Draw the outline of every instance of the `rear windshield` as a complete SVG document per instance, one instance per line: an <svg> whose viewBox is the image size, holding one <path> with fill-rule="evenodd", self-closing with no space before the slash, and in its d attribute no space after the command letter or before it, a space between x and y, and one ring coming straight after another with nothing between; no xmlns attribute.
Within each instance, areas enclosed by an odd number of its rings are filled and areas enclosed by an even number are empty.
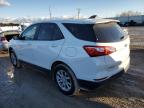
<svg viewBox="0 0 144 108"><path fill-rule="evenodd" d="M123 31L117 23L111 23L95 24L81 24L67 23L63 23L63 24L73 35L74 36L79 39L82 40L94 42L117 42L122 40L126 38L126 36Z"/></svg>

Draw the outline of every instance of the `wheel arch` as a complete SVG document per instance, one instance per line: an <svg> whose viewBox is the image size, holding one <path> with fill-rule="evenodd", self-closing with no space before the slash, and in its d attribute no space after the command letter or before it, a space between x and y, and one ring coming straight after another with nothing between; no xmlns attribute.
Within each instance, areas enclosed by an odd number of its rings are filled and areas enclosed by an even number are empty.
<svg viewBox="0 0 144 108"><path fill-rule="evenodd" d="M71 70L70 73L74 81L75 87L75 91L74 95L78 93L80 88L78 83L77 78L74 72L70 66L66 63L62 61L56 61L52 64L51 69L51 77L53 81L54 79L54 67L59 64L62 64L66 66Z"/></svg>
<svg viewBox="0 0 144 108"><path fill-rule="evenodd" d="M54 79L54 67L60 64L63 64L67 66L71 69L65 62L58 60L60 61L56 61L52 63L51 68L51 73L52 71L51 75L53 81Z"/></svg>
<svg viewBox="0 0 144 108"><path fill-rule="evenodd" d="M9 52L13 51L13 48L11 46L9 49Z"/></svg>
<svg viewBox="0 0 144 108"><path fill-rule="evenodd" d="M17 54L13 48L11 47L9 47L8 51L10 55L10 52L14 52L17 58L19 58Z"/></svg>
<svg viewBox="0 0 144 108"><path fill-rule="evenodd" d="M73 72L69 74L72 74L72 77L77 78L74 72L70 66L66 63L62 61L58 60L60 61L54 61L56 62L52 63L51 68L51 73L52 71L51 76L53 81L54 79L54 67L58 65L58 64L62 64L68 67L68 68Z"/></svg>

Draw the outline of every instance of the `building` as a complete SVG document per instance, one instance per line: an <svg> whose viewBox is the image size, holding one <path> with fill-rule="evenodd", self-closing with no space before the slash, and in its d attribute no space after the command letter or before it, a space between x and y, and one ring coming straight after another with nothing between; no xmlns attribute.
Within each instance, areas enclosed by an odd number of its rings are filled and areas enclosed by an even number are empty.
<svg viewBox="0 0 144 108"><path fill-rule="evenodd" d="M134 22L138 24L140 24L144 23L144 15L139 15L137 16L126 16L114 17L111 19L115 19L120 21L122 25L123 23L123 25L129 23L130 22Z"/></svg>

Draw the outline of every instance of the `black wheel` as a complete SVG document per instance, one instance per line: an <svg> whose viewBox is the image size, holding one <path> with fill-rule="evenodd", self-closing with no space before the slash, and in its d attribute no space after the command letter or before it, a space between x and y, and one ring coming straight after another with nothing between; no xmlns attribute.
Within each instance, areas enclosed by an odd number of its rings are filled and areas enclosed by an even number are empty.
<svg viewBox="0 0 144 108"><path fill-rule="evenodd" d="M68 95L73 95L77 93L78 91L78 87L76 82L76 78L74 77L70 68L63 64L60 64L56 66L54 70L55 74L54 75L55 81L58 87L63 94Z"/></svg>
<svg viewBox="0 0 144 108"><path fill-rule="evenodd" d="M16 54L12 51L10 51L10 57L11 63L12 63L14 67L19 68L20 68L20 64L18 59L17 58Z"/></svg>

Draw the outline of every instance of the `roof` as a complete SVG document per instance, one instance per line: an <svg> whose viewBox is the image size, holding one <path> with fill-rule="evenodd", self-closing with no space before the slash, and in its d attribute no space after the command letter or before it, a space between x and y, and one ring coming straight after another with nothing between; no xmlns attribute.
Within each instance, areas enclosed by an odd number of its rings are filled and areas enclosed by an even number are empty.
<svg viewBox="0 0 144 108"><path fill-rule="evenodd" d="M44 21L42 22L48 22L61 23L73 23L86 24L95 24L102 23L115 22L120 22L118 20L110 19L105 19L97 18L95 19L55 19Z"/></svg>

